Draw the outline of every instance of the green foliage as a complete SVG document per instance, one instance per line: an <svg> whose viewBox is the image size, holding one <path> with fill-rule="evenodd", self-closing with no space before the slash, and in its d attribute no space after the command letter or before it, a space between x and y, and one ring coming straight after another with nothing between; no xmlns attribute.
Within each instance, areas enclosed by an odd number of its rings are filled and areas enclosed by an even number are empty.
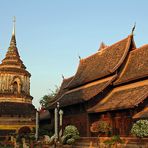
<svg viewBox="0 0 148 148"><path fill-rule="evenodd" d="M34 140L36 139L34 134L30 134L29 136L29 140L35 141Z"/></svg>
<svg viewBox="0 0 148 148"><path fill-rule="evenodd" d="M96 132L100 134L104 133L108 133L111 132L111 126L105 121L97 121L93 123L92 124L90 128L91 132Z"/></svg>
<svg viewBox="0 0 148 148"><path fill-rule="evenodd" d="M75 141L75 139L73 138L71 138L67 140L67 144L72 145Z"/></svg>
<svg viewBox="0 0 148 148"><path fill-rule="evenodd" d="M74 140L79 139L79 132L77 128L73 125L69 125L65 127L64 133L62 138L62 142L63 144L67 144L71 145L76 141Z"/></svg>
<svg viewBox="0 0 148 148"><path fill-rule="evenodd" d="M67 144L67 140L72 138L72 135L70 134L66 134L68 135L63 135L61 139L61 140L63 144Z"/></svg>
<svg viewBox="0 0 148 148"><path fill-rule="evenodd" d="M124 144L124 140L121 139L119 135L117 135L113 136L110 140L106 140L105 139L104 144L108 145L112 146L110 145L120 144Z"/></svg>
<svg viewBox="0 0 148 148"><path fill-rule="evenodd" d="M148 136L148 120L141 120L137 121L137 122L133 124L131 131L132 134L138 137L142 138Z"/></svg>
<svg viewBox="0 0 148 148"><path fill-rule="evenodd" d="M64 135L70 134L75 137L79 136L79 132L77 128L73 125L70 125L66 126L64 131Z"/></svg>
<svg viewBox="0 0 148 148"><path fill-rule="evenodd" d="M50 103L50 101L54 100L56 95L57 95L58 91L59 91L59 87L56 86L55 90L53 91L54 90L50 90L50 93L47 95L45 95L41 98L40 103L43 108L47 108L49 103Z"/></svg>

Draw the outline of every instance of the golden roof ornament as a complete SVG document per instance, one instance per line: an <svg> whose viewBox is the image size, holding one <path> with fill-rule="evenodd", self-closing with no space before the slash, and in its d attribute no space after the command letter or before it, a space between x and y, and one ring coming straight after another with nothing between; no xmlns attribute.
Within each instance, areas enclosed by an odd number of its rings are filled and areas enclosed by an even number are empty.
<svg viewBox="0 0 148 148"><path fill-rule="evenodd" d="M132 34L131 32L132 36L136 27L136 21L132 29Z"/></svg>

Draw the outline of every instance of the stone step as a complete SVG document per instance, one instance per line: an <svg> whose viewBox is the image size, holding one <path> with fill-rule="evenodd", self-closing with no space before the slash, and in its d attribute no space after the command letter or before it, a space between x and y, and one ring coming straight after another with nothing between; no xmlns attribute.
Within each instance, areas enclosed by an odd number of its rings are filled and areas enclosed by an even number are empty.
<svg viewBox="0 0 148 148"><path fill-rule="evenodd" d="M94 148L98 148L98 146L96 142L88 141L87 142L83 141L84 142L80 141L82 142L77 141L74 145L74 148L90 148L90 147Z"/></svg>
<svg viewBox="0 0 148 148"><path fill-rule="evenodd" d="M85 145L83 146L88 146L92 145L93 146L97 146L97 143L85 142L76 142L75 144L76 146L80 146Z"/></svg>
<svg viewBox="0 0 148 148"><path fill-rule="evenodd" d="M73 146L73 148L90 148L90 146ZM99 147L94 147L94 146L91 148L97 148Z"/></svg>
<svg viewBox="0 0 148 148"><path fill-rule="evenodd" d="M86 147L91 147L89 146L97 147L98 144L97 143L98 141L96 137L92 138L88 137L85 137L78 139L75 144L75 146L80 146L81 148Z"/></svg>

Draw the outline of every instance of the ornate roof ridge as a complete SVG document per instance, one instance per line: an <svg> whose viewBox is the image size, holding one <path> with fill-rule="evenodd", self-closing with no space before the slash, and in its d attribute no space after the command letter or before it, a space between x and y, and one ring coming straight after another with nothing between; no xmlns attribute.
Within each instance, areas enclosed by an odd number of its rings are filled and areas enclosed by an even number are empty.
<svg viewBox="0 0 148 148"><path fill-rule="evenodd" d="M144 109L137 113L132 117L133 119L144 118L148 118L148 107L147 105Z"/></svg>
<svg viewBox="0 0 148 148"><path fill-rule="evenodd" d="M69 81L74 77L72 75L71 77L65 78L64 78L62 82L59 90L57 94L54 99L49 102L49 107L59 99L67 90L66 88L65 90L65 87Z"/></svg>
<svg viewBox="0 0 148 148"><path fill-rule="evenodd" d="M148 44L146 44L142 46L138 48L137 48L134 50L130 51L127 61L124 66L123 69L119 75L117 80L114 83L114 85L117 85L129 82L133 80L136 80L140 78L144 78L144 77L148 76L148 58L147 60L148 52Z"/></svg>
<svg viewBox="0 0 148 148"><path fill-rule="evenodd" d="M116 58L118 58L118 60L115 64L114 62L114 67L110 68L109 63L108 65L108 69L106 66L106 70L105 68L104 73L102 71L96 72L99 74L92 74L96 76L94 77L89 79L93 79L94 78L94 80L108 75L112 73L121 65L127 54L129 50L130 46L133 36L134 35L129 35L129 36L115 43L110 46L106 47L105 49L95 53L87 57L80 60L79 63L76 74L66 87L67 88L76 87L76 85L80 85L81 81L84 83L83 81L87 81L89 82L93 80L89 80L83 77L84 80L76 80L82 78L79 76L84 75L82 74L86 72L84 71L88 71L88 67L91 67L92 65L89 64L91 62L92 64L94 61L95 64L95 61L98 62L99 58L100 58L100 60L105 58L107 61L107 57L102 57L106 55L108 56L112 56L108 53L111 52L116 52L114 53L119 54L117 51L119 52L118 48L119 48L123 49L122 50L122 56L120 53L120 59L119 58L117 55ZM102 69L100 65L103 63L98 63L93 65L92 67L99 66L101 70ZM122 47L119 47L122 46L121 44L126 44L124 48ZM116 49L112 49L115 45ZM114 59L116 57L111 57ZM96 69L93 70L96 71ZM89 63L88 60L90 61ZM89 77L91 77L90 75ZM124 43L125 42L127 43ZM92 69L91 70L92 72ZM85 76L86 78L86 75ZM95 78L96 77L98 78Z"/></svg>
<svg viewBox="0 0 148 148"><path fill-rule="evenodd" d="M97 80L88 84L86 84L82 86L75 88L74 89L65 91L60 97L51 104L49 108L51 109L51 108L55 107L56 103L59 102L62 107L65 106L74 104L79 103L83 101L87 101L89 100L100 93L107 87L112 83L117 76L116 74L114 75L113 75L109 77L103 79Z"/></svg>
<svg viewBox="0 0 148 148"><path fill-rule="evenodd" d="M130 84L129 84L122 86L117 87L112 90L108 95L95 105L87 110L89 111L87 112L102 112L107 111L120 109L124 109L131 108L136 106L143 101L148 97L148 80L144 80L142 81L137 82Z"/></svg>

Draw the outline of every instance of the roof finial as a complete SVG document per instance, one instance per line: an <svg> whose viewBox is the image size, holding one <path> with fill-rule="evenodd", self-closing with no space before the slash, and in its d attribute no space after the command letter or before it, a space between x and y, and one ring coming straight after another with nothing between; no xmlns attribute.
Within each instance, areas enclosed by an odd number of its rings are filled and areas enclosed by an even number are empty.
<svg viewBox="0 0 148 148"><path fill-rule="evenodd" d="M81 56L79 54L79 60L81 60Z"/></svg>
<svg viewBox="0 0 148 148"><path fill-rule="evenodd" d="M107 45L103 42L102 41L98 50L99 51L107 47Z"/></svg>
<svg viewBox="0 0 148 148"><path fill-rule="evenodd" d="M81 59L81 57L78 52L78 57L80 61Z"/></svg>
<svg viewBox="0 0 148 148"><path fill-rule="evenodd" d="M13 28L12 35L15 35L15 29L16 17L14 15L13 20Z"/></svg>
<svg viewBox="0 0 148 148"><path fill-rule="evenodd" d="M132 34L131 32L132 36L136 27L136 21L132 29Z"/></svg>
<svg viewBox="0 0 148 148"><path fill-rule="evenodd" d="M64 80L64 75L62 73L62 77Z"/></svg>

